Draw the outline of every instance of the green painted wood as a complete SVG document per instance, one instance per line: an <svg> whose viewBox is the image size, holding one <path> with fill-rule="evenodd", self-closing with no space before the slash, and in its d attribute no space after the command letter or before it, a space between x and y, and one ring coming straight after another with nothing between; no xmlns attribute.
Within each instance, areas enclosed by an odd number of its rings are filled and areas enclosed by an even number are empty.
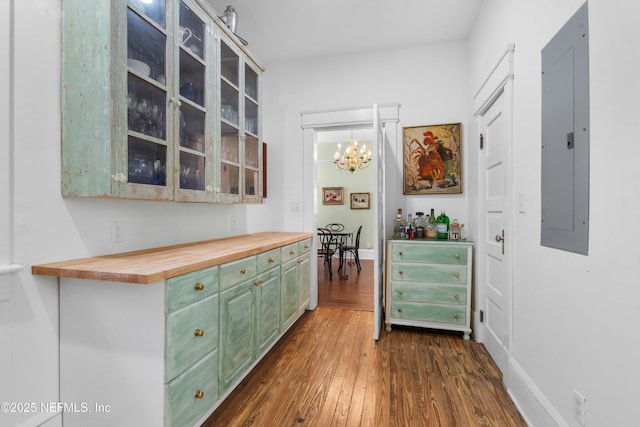
<svg viewBox="0 0 640 427"><path fill-rule="evenodd" d="M110 1L104 0L89 2L82 0L64 0L62 14L62 88L61 92L62 122L62 195L67 196L93 196L104 197L118 195L118 185L111 179L112 171L112 162L116 161L116 152L112 150L114 112L111 102L112 83L111 76L111 57L114 50L111 29L113 21Z"/></svg>
<svg viewBox="0 0 640 427"><path fill-rule="evenodd" d="M298 253L301 255L310 251L312 244L311 239L305 239L305 240L298 242Z"/></svg>
<svg viewBox="0 0 640 427"><path fill-rule="evenodd" d="M467 270L466 266L423 264L394 262L391 266L391 276L392 280L422 281L439 283L466 284L467 280Z"/></svg>
<svg viewBox="0 0 640 427"><path fill-rule="evenodd" d="M296 258L299 254L298 249L298 243L294 243L289 245L288 245L281 248L281 262L284 263Z"/></svg>
<svg viewBox="0 0 640 427"><path fill-rule="evenodd" d="M214 404L217 400L219 395L218 370L218 350L208 354L184 373L165 386L165 426L176 427L192 427ZM195 397L198 391L204 392L201 398Z"/></svg>
<svg viewBox="0 0 640 427"><path fill-rule="evenodd" d="M221 312L220 323L220 375L221 391L226 391L233 383L254 361L254 309L253 294L255 286L252 279L220 293L220 308Z"/></svg>
<svg viewBox="0 0 640 427"><path fill-rule="evenodd" d="M429 244L426 240L424 244L396 243L392 244L392 252L391 257L392 261L419 262L442 264L448 264L467 265L467 246L445 246L441 244Z"/></svg>
<svg viewBox="0 0 640 427"><path fill-rule="evenodd" d="M218 291L218 266L213 267L197 271L173 278L167 280L166 293L166 300L167 312L170 312L197 301Z"/></svg>
<svg viewBox="0 0 640 427"><path fill-rule="evenodd" d="M176 311L172 312L166 316L165 376L165 380L169 381L177 375L190 367L193 363L218 346L218 328L219 298L216 294ZM203 331L202 335L198 336L196 330Z"/></svg>
<svg viewBox="0 0 640 427"><path fill-rule="evenodd" d="M224 264L220 268L220 289L224 290L229 288L240 282L253 278L257 272L257 263L256 256L251 256L242 259Z"/></svg>
<svg viewBox="0 0 640 427"><path fill-rule="evenodd" d="M310 300L310 280L311 258L307 250L306 255L302 256L298 259L298 303L299 311L304 311L309 304Z"/></svg>
<svg viewBox="0 0 640 427"><path fill-rule="evenodd" d="M256 328L256 355L261 354L276 338L280 332L281 291L280 280L280 268L276 268L255 278L257 285L255 291L255 303L257 316L255 328Z"/></svg>
<svg viewBox="0 0 640 427"><path fill-rule="evenodd" d="M258 273L261 273L267 271L272 268L280 266L280 248L265 252L257 255L257 269Z"/></svg>
<svg viewBox="0 0 640 427"><path fill-rule="evenodd" d="M402 301L393 301L391 308L393 318L423 321L428 321L460 325L466 324L466 307L462 306L446 305L430 304Z"/></svg>
<svg viewBox="0 0 640 427"><path fill-rule="evenodd" d="M283 264L281 268L281 318L282 330L286 329L293 321L298 311L298 264L296 259Z"/></svg>
<svg viewBox="0 0 640 427"><path fill-rule="evenodd" d="M466 286L445 285L437 284L431 284L416 282L391 282L391 299L399 301L416 301L440 303L460 304L465 305L467 300L467 290Z"/></svg>

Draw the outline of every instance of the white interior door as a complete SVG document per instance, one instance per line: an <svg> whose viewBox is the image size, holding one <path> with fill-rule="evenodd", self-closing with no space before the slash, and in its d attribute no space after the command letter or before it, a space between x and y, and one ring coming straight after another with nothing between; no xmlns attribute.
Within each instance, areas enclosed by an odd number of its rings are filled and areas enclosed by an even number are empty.
<svg viewBox="0 0 640 427"><path fill-rule="evenodd" d="M376 184L376 190L374 203L375 209L374 215L376 219L374 235L375 242L374 249L375 253L374 258L375 265L374 274L374 339L378 340L380 335L382 324L384 290L384 268L385 236L386 236L384 215L385 213L385 197L384 154L385 150L384 127L380 120L380 113L377 105L373 106L373 121L374 137L373 144L375 152L374 161L376 165L374 176Z"/></svg>
<svg viewBox="0 0 640 427"><path fill-rule="evenodd" d="M510 237L511 211L509 154L510 150L510 117L505 92L503 91L482 116L482 133L484 137L484 147L480 152L480 163L482 178L481 198L482 208L479 238L481 242L480 258L480 284L482 288L481 307L481 322L484 316L484 344L502 372L506 372L509 357L511 314L511 281L509 251L511 246Z"/></svg>

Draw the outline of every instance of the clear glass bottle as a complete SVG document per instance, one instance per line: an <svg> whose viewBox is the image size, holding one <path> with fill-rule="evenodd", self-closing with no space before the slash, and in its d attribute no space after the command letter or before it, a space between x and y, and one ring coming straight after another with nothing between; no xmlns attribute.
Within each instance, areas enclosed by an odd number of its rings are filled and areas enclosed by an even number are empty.
<svg viewBox="0 0 640 427"><path fill-rule="evenodd" d="M405 237L405 232L406 224L403 218L402 214L402 210L400 207L397 212L396 220L394 222L394 229L393 238L400 239L404 239Z"/></svg>
<svg viewBox="0 0 640 427"><path fill-rule="evenodd" d="M426 231L427 223L424 217L424 213L422 212L416 212L415 238L418 239L424 239L426 236Z"/></svg>
<svg viewBox="0 0 640 427"><path fill-rule="evenodd" d="M436 219L434 213L434 209L431 209L431 210L425 234L426 239L437 239L437 230Z"/></svg>
<svg viewBox="0 0 640 427"><path fill-rule="evenodd" d="M406 228L405 238L408 239L413 239L414 237L414 232L415 230L413 226L413 222L411 213L408 213L407 217Z"/></svg>
<svg viewBox="0 0 640 427"><path fill-rule="evenodd" d="M452 223L451 221L449 232L449 239L452 240L459 240L461 239L461 235L460 228L461 230L460 224L458 221L458 219L454 219Z"/></svg>

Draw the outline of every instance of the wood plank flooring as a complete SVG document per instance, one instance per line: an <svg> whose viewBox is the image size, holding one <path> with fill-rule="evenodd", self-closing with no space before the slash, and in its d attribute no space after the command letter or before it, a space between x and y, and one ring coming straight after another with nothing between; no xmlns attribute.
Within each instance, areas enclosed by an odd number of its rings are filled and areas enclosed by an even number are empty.
<svg viewBox="0 0 640 427"><path fill-rule="evenodd" d="M333 268L333 280L329 280L328 268L324 264L322 258L318 258L318 305L325 306L358 310L373 311L373 306L374 260L361 260L361 264L362 268L360 273L357 272L356 266L345 262L345 271L347 278L341 278L337 271L338 266L338 262L332 262Z"/></svg>
<svg viewBox="0 0 640 427"><path fill-rule="evenodd" d="M391 332L382 331L379 342L373 340L373 313L369 311L320 306L302 317L202 426L208 427L255 426L360 426L364 427L491 426L517 427L526 425L503 387L500 373L482 344L462 340L461 335L414 328L395 327ZM338 283L335 275L332 287Z"/></svg>

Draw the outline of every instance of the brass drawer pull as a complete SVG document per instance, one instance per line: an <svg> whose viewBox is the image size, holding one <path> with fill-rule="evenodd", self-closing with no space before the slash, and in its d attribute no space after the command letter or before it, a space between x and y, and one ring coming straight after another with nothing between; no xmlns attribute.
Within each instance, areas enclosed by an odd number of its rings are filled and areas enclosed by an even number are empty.
<svg viewBox="0 0 640 427"><path fill-rule="evenodd" d="M203 330L198 328L194 332L194 336L198 337L202 337L204 335L204 331Z"/></svg>
<svg viewBox="0 0 640 427"><path fill-rule="evenodd" d="M205 287L203 283L202 283L199 282L194 285L194 290L196 291L200 291L204 290L204 286Z"/></svg>
<svg viewBox="0 0 640 427"><path fill-rule="evenodd" d="M403 309L399 308L396 310L400 313L403 311L401 310Z"/></svg>
<svg viewBox="0 0 640 427"><path fill-rule="evenodd" d="M304 249L308 249L311 247L307 244L305 244L304 247Z"/></svg>
<svg viewBox="0 0 640 427"><path fill-rule="evenodd" d="M459 257L461 256L457 253L453 255L455 256L454 257L457 259L461 258Z"/></svg>
<svg viewBox="0 0 640 427"><path fill-rule="evenodd" d="M297 263L300 264L304 262L304 260L303 259L299 259L298 261L297 259Z"/></svg>
<svg viewBox="0 0 640 427"><path fill-rule="evenodd" d="M459 299L459 295L458 294L454 294L454 297L457 301Z"/></svg>
<svg viewBox="0 0 640 427"><path fill-rule="evenodd" d="M256 286L258 286L264 283L264 280L262 279L258 280L253 284Z"/></svg>
<svg viewBox="0 0 640 427"><path fill-rule="evenodd" d="M246 269L241 269L240 272L240 274L244 275L246 273Z"/></svg>
<svg viewBox="0 0 640 427"><path fill-rule="evenodd" d="M403 275L403 271L399 271L399 275L403 276L401 275Z"/></svg>
<svg viewBox="0 0 640 427"><path fill-rule="evenodd" d="M271 257L272 258L269 258L268 262L271 263L275 263L275 258Z"/></svg>
<svg viewBox="0 0 640 427"><path fill-rule="evenodd" d="M455 319L458 319L459 317L457 313L454 313L453 316Z"/></svg>
<svg viewBox="0 0 640 427"><path fill-rule="evenodd" d="M398 290L398 295L403 295L403 291L402 290Z"/></svg>
<svg viewBox="0 0 640 427"><path fill-rule="evenodd" d="M460 277L460 274L456 272L456 273L453 274L453 276L457 279L461 278Z"/></svg>
<svg viewBox="0 0 640 427"><path fill-rule="evenodd" d="M403 252L401 251L399 251L398 254L401 258L403 256Z"/></svg>
<svg viewBox="0 0 640 427"><path fill-rule="evenodd" d="M292 250L288 253L293 256L294 254L295 256L296 252Z"/></svg>
<svg viewBox="0 0 640 427"><path fill-rule="evenodd" d="M194 398L197 399L202 399L204 396L204 391L200 390L197 390L194 395Z"/></svg>

